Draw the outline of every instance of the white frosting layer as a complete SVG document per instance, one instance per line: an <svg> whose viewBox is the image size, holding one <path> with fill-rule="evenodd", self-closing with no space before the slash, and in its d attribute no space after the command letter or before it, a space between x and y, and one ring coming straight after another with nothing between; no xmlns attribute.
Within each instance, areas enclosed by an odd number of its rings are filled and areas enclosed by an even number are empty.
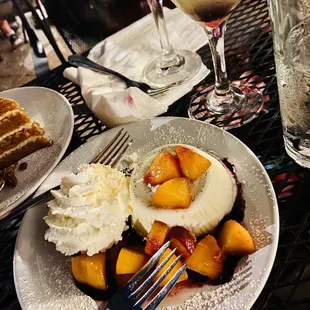
<svg viewBox="0 0 310 310"><path fill-rule="evenodd" d="M19 109L21 108L17 108L13 110L10 110L6 112L1 115L0 116L0 122L3 119L7 118L9 116L14 115L19 113L23 113L23 110Z"/></svg>
<svg viewBox="0 0 310 310"><path fill-rule="evenodd" d="M4 140L8 137L15 134L17 132L19 132L25 129L31 128L33 126L33 122L29 122L27 123L22 125L9 132L5 134L0 137L0 141L1 143L3 139Z"/></svg>
<svg viewBox="0 0 310 310"><path fill-rule="evenodd" d="M126 227L126 220L130 214L129 199L129 180L120 172L109 167L98 164L81 165L78 170L78 174L70 174L62 179L61 190L51 192L55 199L48 203L49 211L48 215L44 218L49 228L45 234L45 239L56 244L56 249L66 255L72 255L81 251L86 251L90 256L100 251L104 251L122 239L122 234Z"/></svg>

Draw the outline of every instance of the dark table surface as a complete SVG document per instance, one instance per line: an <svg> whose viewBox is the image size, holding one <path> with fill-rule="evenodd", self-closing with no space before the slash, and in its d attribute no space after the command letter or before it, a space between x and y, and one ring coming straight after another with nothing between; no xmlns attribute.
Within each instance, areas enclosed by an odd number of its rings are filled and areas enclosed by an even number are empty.
<svg viewBox="0 0 310 310"><path fill-rule="evenodd" d="M252 309L290 309L299 310L310 309L310 209L309 205L310 187L310 175L309 171L298 166L287 156L284 149L280 116L271 33L266 0L244 0L234 13L229 21L226 37L226 54L228 71L231 81L244 78L249 81L254 79L265 94L265 111L249 124L231 131L235 135L251 148L264 165L273 183L278 199L280 218L280 237L276 259L267 283L264 289ZM75 124L73 137L66 155L82 144L91 137L109 129L93 115L84 103L78 87L64 78L61 74L67 65L62 65L39 79L32 81L28 85L42 86L54 89L63 94L71 102L75 116ZM22 216L4 227L0 227L0 309L20 309L14 288L12 263L16 236ZM187 116L188 103L206 83L213 82L213 73L199 85L190 93L173 104L165 115L182 116ZM203 60L210 68L212 67L209 49L205 46L199 52Z"/></svg>

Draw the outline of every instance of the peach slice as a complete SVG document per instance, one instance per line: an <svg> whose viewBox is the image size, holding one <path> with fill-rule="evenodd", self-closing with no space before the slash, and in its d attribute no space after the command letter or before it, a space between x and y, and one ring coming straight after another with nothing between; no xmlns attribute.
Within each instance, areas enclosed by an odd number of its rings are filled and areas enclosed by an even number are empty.
<svg viewBox="0 0 310 310"><path fill-rule="evenodd" d="M164 286L174 275L183 265L181 261L179 261L172 269L168 274L163 280L160 284L160 286ZM166 271L176 258L177 258L175 254L173 254L171 258L168 261L158 273L155 277L154 281L155 281ZM165 252L160 258L157 264L158 265L172 252L171 249L168 248ZM178 280L177 283L188 279L188 276L186 271L184 271Z"/></svg>
<svg viewBox="0 0 310 310"><path fill-rule="evenodd" d="M118 256L118 258L116 264L116 273L117 275L128 274L134 274L138 272L147 262L149 258L146 254L126 248L122 248Z"/></svg>
<svg viewBox="0 0 310 310"><path fill-rule="evenodd" d="M238 255L242 256L251 254L255 252L255 245L253 239L249 233L241 224L234 220L230 220L225 222L223 226L219 235L218 241L222 249L225 254Z"/></svg>
<svg viewBox="0 0 310 310"><path fill-rule="evenodd" d="M153 186L163 183L171 179L181 177L182 175L179 162L177 158L168 152L164 151L156 158L146 173L144 177L144 182Z"/></svg>
<svg viewBox="0 0 310 310"><path fill-rule="evenodd" d="M99 253L92 256L89 256L85 254L73 257L71 259L72 272L75 279L80 283L88 285L96 289L102 290L106 290L108 287L107 283L106 268L106 253Z"/></svg>
<svg viewBox="0 0 310 310"><path fill-rule="evenodd" d="M152 226L150 233L148 234L145 249L145 253L151 256L155 254L164 244L169 231L169 226L166 224L160 221L155 220Z"/></svg>
<svg viewBox="0 0 310 310"><path fill-rule="evenodd" d="M191 203L191 185L189 180L185 178L175 178L165 182L165 183L160 186L153 196L151 203L154 207L166 209L185 209L189 207Z"/></svg>
<svg viewBox="0 0 310 310"><path fill-rule="evenodd" d="M169 238L171 242L171 248L177 248L177 254L181 255L182 253L183 258L188 259L186 258L190 257L194 250L197 243L197 242L196 238L194 234L183 227L179 226L176 226L171 228L169 234Z"/></svg>
<svg viewBox="0 0 310 310"><path fill-rule="evenodd" d="M195 152L189 149L182 146L176 146L175 149L177 156L179 160L182 172L184 176L191 180L195 180L196 179L208 170L208 169L211 165L211 162L207 159L203 157Z"/></svg>
<svg viewBox="0 0 310 310"><path fill-rule="evenodd" d="M221 274L223 270L224 264L224 256L222 251L218 245L216 240L212 235L208 235L199 241L193 253L187 261L188 264L188 268L194 271L210 278L214 280L218 278Z"/></svg>

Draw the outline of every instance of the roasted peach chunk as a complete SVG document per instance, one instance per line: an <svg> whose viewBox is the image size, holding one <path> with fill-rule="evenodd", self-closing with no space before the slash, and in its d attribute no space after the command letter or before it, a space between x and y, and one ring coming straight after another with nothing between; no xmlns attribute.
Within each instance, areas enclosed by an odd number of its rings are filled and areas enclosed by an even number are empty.
<svg viewBox="0 0 310 310"><path fill-rule="evenodd" d="M160 186L153 196L151 203L154 207L166 209L184 209L189 207L191 203L191 188L190 181L185 178L176 178L165 182L165 183Z"/></svg>
<svg viewBox="0 0 310 310"><path fill-rule="evenodd" d="M197 242L194 234L183 227L179 226L176 226L171 228L169 234L169 238L171 242L170 246L174 249L175 248L177 248L177 254L181 255L182 253L183 258L188 259L186 258L190 257L194 250Z"/></svg>
<svg viewBox="0 0 310 310"><path fill-rule="evenodd" d="M102 290L106 290L108 286L107 284L106 269L106 253L99 253L92 256L87 256L89 255L84 254L77 256L71 258L72 272L75 279L80 283L85 284L97 289Z"/></svg>
<svg viewBox="0 0 310 310"><path fill-rule="evenodd" d="M191 180L195 180L196 179L208 170L208 169L211 165L211 162L207 159L203 157L195 152L189 149L182 146L176 146L175 149L177 156L179 160L182 172L184 176Z"/></svg>
<svg viewBox="0 0 310 310"><path fill-rule="evenodd" d="M145 253L151 256L155 254L164 244L169 231L169 226L166 224L162 222L158 221L154 221L150 233L148 234L145 249Z"/></svg>
<svg viewBox="0 0 310 310"><path fill-rule="evenodd" d="M182 175L179 162L177 158L170 153L165 151L160 154L154 161L146 173L144 177L144 182L153 186L163 183L171 179L181 177Z"/></svg>
<svg viewBox="0 0 310 310"><path fill-rule="evenodd" d="M241 224L234 220L230 220L225 222L223 226L219 235L218 241L222 249L225 254L238 255L242 256L251 254L255 252L255 245L253 239L249 233Z"/></svg>
<svg viewBox="0 0 310 310"><path fill-rule="evenodd" d="M117 275L128 274L134 274L138 272L147 262L149 258L146 254L130 249L126 248L122 248L118 256L118 258L116 264L116 273Z"/></svg>
<svg viewBox="0 0 310 310"><path fill-rule="evenodd" d="M194 271L203 275L207 276L213 280L218 278L221 274L223 270L224 262L224 256L222 251L218 245L216 240L212 235L208 235L199 241L193 253L187 261L188 268Z"/></svg>
<svg viewBox="0 0 310 310"><path fill-rule="evenodd" d="M181 261L179 261L172 269L168 274L163 280L160 285L160 286L164 286L174 275L182 266L183 265ZM168 261L158 273L155 277L155 281L166 271L176 258L177 258L175 254L173 254L171 258ZM171 253L171 249L168 248L165 252L160 258L157 264L158 265ZM177 283L185 280L188 279L188 276L186 271L184 271L178 280Z"/></svg>

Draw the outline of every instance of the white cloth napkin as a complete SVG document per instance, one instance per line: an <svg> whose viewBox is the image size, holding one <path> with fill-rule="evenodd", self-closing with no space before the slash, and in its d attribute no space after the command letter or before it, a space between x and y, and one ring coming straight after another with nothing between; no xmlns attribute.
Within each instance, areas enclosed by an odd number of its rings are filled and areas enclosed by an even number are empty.
<svg viewBox="0 0 310 310"><path fill-rule="evenodd" d="M150 118L166 112L169 106L188 92L211 72L203 65L196 76L181 86L173 88L160 97L155 99L136 88L132 87L126 89L125 85L118 79L112 76L94 72L83 68L67 68L64 72L64 76L75 83L80 85L83 96L88 106L100 120L110 127L144 118ZM137 81L142 81L143 69L149 61L160 55L161 50L153 16L150 14L99 43L91 50L88 57L96 62L121 73ZM207 43L206 35L201 27L178 9L169 10L165 8L165 15L170 41L175 49L179 49L195 51Z"/></svg>

